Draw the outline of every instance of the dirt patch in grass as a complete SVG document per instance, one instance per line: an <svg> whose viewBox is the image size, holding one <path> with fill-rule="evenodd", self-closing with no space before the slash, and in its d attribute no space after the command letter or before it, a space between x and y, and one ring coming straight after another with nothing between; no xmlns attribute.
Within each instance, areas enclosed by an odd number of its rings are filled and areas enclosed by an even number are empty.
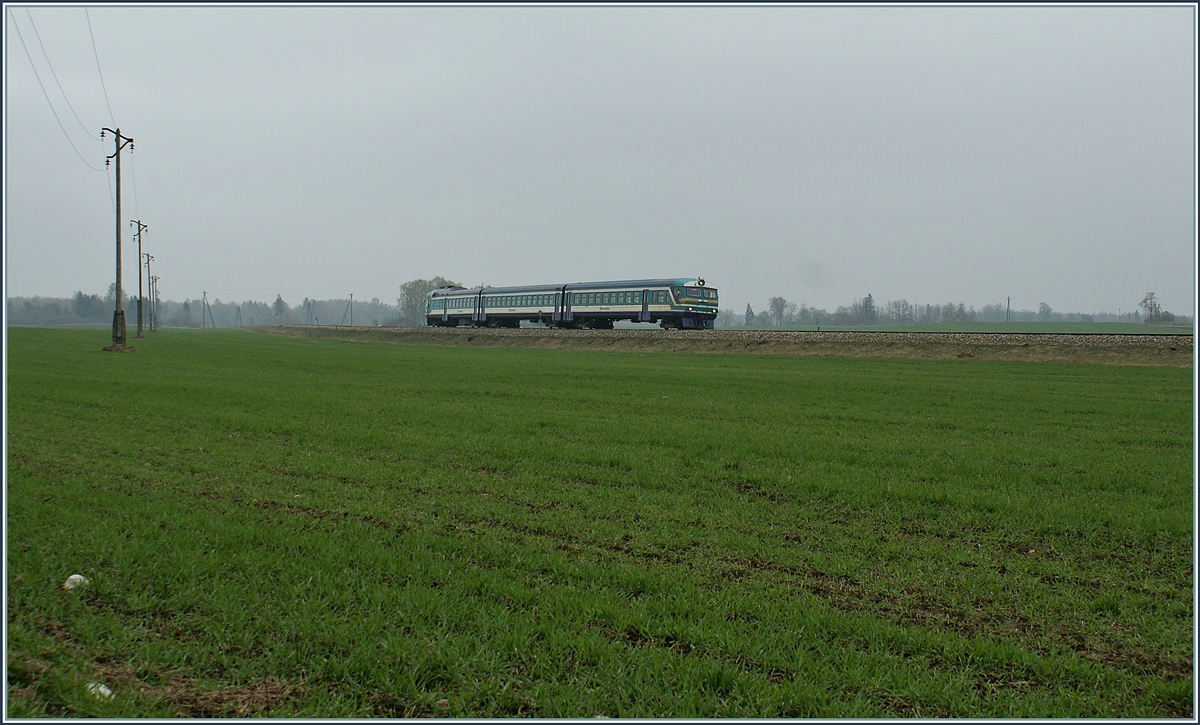
<svg viewBox="0 0 1200 725"><path fill-rule="evenodd" d="M203 688L194 681L177 673L166 674L163 685L151 685L139 679L131 668L121 665L101 664L96 666L97 679L116 690L136 691L145 696L164 701L177 708L179 715L185 717L249 717L262 715L302 692L302 688L284 683L272 677L239 686L210 689Z"/></svg>
<svg viewBox="0 0 1200 725"><path fill-rule="evenodd" d="M1181 367L1193 366L1193 339L1191 335L1138 335L1014 333L955 333L851 331L826 332L718 330L707 331L507 329L435 328L346 328L299 326L282 326L256 329L294 337L344 339L349 341L407 344L596 349L643 352L736 353L925 359L992 360Z"/></svg>

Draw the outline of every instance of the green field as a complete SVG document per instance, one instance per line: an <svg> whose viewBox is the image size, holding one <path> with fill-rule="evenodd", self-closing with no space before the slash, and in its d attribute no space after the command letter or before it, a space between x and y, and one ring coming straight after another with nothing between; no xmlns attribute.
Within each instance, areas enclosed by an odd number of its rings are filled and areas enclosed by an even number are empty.
<svg viewBox="0 0 1200 725"><path fill-rule="evenodd" d="M137 353L105 354L106 330L8 330L7 626L8 716L311 716L1006 717L1184 717L1193 714L1192 369L1070 364L364 344L229 331L164 331L134 343ZM91 581L76 592L59 587L74 572ZM111 687L111 699L88 694L90 681Z"/></svg>

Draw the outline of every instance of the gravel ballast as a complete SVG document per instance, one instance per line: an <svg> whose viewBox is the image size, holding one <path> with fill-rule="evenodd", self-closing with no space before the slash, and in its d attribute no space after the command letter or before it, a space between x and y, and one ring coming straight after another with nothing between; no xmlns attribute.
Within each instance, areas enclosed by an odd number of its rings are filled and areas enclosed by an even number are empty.
<svg viewBox="0 0 1200 725"><path fill-rule="evenodd" d="M258 329L296 337L329 338L381 343L598 349L649 352L674 352L741 353L935 359L975 359L1191 367L1193 363L1193 335L1134 334L966 333L850 331L690 330L629 329L597 330L563 330L548 328L497 329L489 328L430 328L281 326Z"/></svg>

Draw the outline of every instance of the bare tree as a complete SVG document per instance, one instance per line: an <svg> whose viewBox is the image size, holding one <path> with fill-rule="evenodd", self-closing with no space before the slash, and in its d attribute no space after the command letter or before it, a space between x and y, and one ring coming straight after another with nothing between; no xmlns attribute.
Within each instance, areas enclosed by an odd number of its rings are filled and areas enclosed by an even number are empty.
<svg viewBox="0 0 1200 725"><path fill-rule="evenodd" d="M733 309L719 309L715 322L715 326L725 328L737 326L738 322L737 315Z"/></svg>
<svg viewBox="0 0 1200 725"><path fill-rule="evenodd" d="M1148 292L1139 304L1144 314L1144 323L1150 323L1157 321L1161 315L1161 307L1154 292Z"/></svg>
<svg viewBox="0 0 1200 725"><path fill-rule="evenodd" d="M769 313L776 321L777 325L782 326L787 303L786 299L782 297L771 297L768 302L768 309Z"/></svg>
<svg viewBox="0 0 1200 725"><path fill-rule="evenodd" d="M422 326L425 322L425 306L427 294L432 291L441 287L461 287L457 284L438 275L431 279L420 279L412 280L401 285L398 303L400 308L399 321L400 326Z"/></svg>

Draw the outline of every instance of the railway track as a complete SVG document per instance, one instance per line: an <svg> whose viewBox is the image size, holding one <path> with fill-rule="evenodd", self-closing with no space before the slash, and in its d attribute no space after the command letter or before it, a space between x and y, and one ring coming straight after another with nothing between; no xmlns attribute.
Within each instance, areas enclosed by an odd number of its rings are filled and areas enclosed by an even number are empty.
<svg viewBox="0 0 1200 725"><path fill-rule="evenodd" d="M701 330L618 329L606 330L537 328L506 329L500 328L374 328L329 326L319 329L351 333L367 329L393 331L398 334L426 334L433 337L485 339L521 338L575 340L672 340L813 343L831 342L927 343L1024 346L1033 345L1058 345L1088 347L1109 347L1126 346L1180 348L1193 346L1193 334L1086 334L1033 332L1027 333L864 331L739 330L735 329ZM288 330L310 330L314 328L294 326Z"/></svg>

